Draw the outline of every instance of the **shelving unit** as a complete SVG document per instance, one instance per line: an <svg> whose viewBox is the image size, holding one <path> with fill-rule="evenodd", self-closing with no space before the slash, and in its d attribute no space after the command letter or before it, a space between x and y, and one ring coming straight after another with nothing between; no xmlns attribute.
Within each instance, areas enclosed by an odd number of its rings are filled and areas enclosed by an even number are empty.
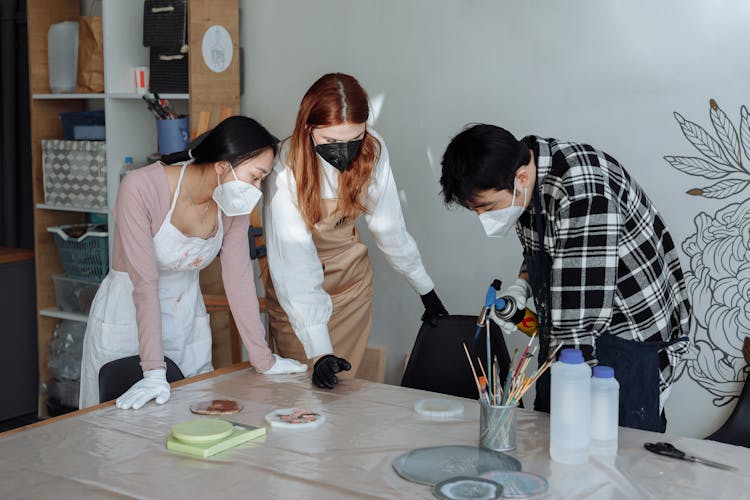
<svg viewBox="0 0 750 500"><path fill-rule="evenodd" d="M104 93L50 93L47 60L47 32L51 24L78 19L82 0L27 0L31 108L32 174L33 179L36 285L38 316L39 381L42 385L52 377L47 368L47 347L58 321L62 319L86 322L86 315L63 312L57 307L52 276L64 273L54 241L46 227L85 222L87 213L108 214L109 234L115 234L112 215L120 180L119 174L124 156L132 156L136 163L143 163L157 148L156 122L135 90L132 74L133 67L149 65L149 50L141 45L142 31L143 0L102 0L102 16L104 51ZM190 92L185 94L159 94L163 98L169 99L177 111L195 117L202 111L211 113L210 127L218 123L222 109L230 108L233 114L239 113L239 0L188 1ZM106 114L106 142L107 210L82 207L64 207L45 204L44 194L41 141L45 139L63 139L63 132L58 113L83 110L88 106L102 108L102 103ZM202 37L207 28L216 24L225 26L234 41L235 56L229 69L221 73L213 73L203 61L201 54ZM201 279L211 290L222 289L219 272L213 266ZM46 397L40 390L39 415L46 416ZM191 121L191 128L196 126L197 119ZM110 237L110 259L113 241Z"/></svg>
<svg viewBox="0 0 750 500"><path fill-rule="evenodd" d="M74 313L63 311L56 307L54 308L49 308L43 309L39 311L40 316L51 318L62 319L76 321L84 323L88 321L88 316L83 314L78 313Z"/></svg>
<svg viewBox="0 0 750 500"><path fill-rule="evenodd" d="M65 206L58 206L40 203L36 205L37 210L38 209L48 210L65 211L84 213L94 213L105 214L109 212L109 211L105 209L95 208L71 207Z"/></svg>
<svg viewBox="0 0 750 500"><path fill-rule="evenodd" d="M60 100L83 99L104 99L106 94L100 93L80 93L58 94L50 94L40 93L38 94L33 94L31 99L44 100Z"/></svg>
<svg viewBox="0 0 750 500"><path fill-rule="evenodd" d="M111 93L106 96L112 99L142 99L142 95L138 94L130 93ZM189 94L172 94L166 93L164 94L159 94L159 97L163 99L176 100L189 100L190 97Z"/></svg>

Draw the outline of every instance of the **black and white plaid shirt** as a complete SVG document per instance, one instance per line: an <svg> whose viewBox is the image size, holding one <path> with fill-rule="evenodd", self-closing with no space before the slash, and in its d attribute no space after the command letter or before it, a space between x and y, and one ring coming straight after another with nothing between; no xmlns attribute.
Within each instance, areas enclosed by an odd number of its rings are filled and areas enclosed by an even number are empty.
<svg viewBox="0 0 750 500"><path fill-rule="evenodd" d="M537 168L537 186L541 186L543 219L546 223L545 248L552 260L551 283L551 345L595 345L596 336L608 334L639 341L667 341L687 336L690 322L690 306L677 253L663 220L644 192L613 157L590 146L537 137L524 139L534 149ZM678 342L661 351L661 393L671 385L673 369L688 348L688 342ZM533 202L516 223L517 233L526 253L538 250L538 238L534 224Z"/></svg>

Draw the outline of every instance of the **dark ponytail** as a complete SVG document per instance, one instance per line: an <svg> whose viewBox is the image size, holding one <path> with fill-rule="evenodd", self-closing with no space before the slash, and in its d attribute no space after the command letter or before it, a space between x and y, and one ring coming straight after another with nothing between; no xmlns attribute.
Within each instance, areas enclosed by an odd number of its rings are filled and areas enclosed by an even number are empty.
<svg viewBox="0 0 750 500"><path fill-rule="evenodd" d="M235 165L258 155L268 148L272 148L276 156L279 141L270 132L254 119L244 116L233 116L224 120L211 130L201 135L191 142L186 150L163 156L161 161L166 164L182 163L193 159L197 164L227 161Z"/></svg>

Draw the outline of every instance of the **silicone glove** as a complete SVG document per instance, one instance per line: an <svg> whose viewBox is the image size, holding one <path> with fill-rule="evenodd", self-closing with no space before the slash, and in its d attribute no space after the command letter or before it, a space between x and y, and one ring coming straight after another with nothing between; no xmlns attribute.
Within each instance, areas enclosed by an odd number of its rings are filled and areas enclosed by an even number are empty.
<svg viewBox="0 0 750 500"><path fill-rule="evenodd" d="M156 369L154 370L148 370L143 372L143 379L134 384L133 386L116 400L116 406L121 409L133 409L137 410L144 406L150 400L155 399L157 404L162 404L168 401L171 393L169 384L166 379L166 369Z"/></svg>
<svg viewBox="0 0 750 500"><path fill-rule="evenodd" d="M312 378L312 382L319 387L332 389L338 383L338 379L335 374L340 371L347 371L351 369L350 363L344 359L331 354L327 354L318 359L314 365Z"/></svg>
<svg viewBox="0 0 750 500"><path fill-rule="evenodd" d="M262 373L268 375L282 374L297 373L301 373L307 371L307 365L301 363L291 358L283 358L276 354L272 354L275 360L274 366Z"/></svg>
<svg viewBox="0 0 750 500"><path fill-rule="evenodd" d="M425 310L421 318L421 322L426 322L432 326L436 326L438 317L445 316L449 314L438 297L434 289L420 297L425 308Z"/></svg>

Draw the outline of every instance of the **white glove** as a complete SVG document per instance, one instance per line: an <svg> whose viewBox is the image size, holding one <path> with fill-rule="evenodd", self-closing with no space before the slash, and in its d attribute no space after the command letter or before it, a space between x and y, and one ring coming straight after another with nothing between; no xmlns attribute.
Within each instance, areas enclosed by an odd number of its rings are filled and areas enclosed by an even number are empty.
<svg viewBox="0 0 750 500"><path fill-rule="evenodd" d="M519 331L517 326L510 322L503 320L496 315L494 308L490 308L490 309L487 315L494 323L498 325L504 334L508 335L516 333Z"/></svg>
<svg viewBox="0 0 750 500"><path fill-rule="evenodd" d="M143 371L143 379L138 382L116 400L116 406L121 409L139 409L154 398L157 404L162 404L168 401L171 393L169 384L166 379L166 369L155 369Z"/></svg>
<svg viewBox="0 0 750 500"><path fill-rule="evenodd" d="M515 301L518 308L526 308L526 304L532 293L530 285L527 281L520 277L515 280L513 284L497 294L501 297L509 296ZM488 315L501 329L506 334L513 334L519 331L517 326L510 322L503 320L496 315L494 308L491 308Z"/></svg>
<svg viewBox="0 0 750 500"><path fill-rule="evenodd" d="M527 303L528 298L532 295L532 292L530 284L522 278L517 278L512 285L503 290L498 294L501 296L508 296L513 297L516 301L518 308L525 308Z"/></svg>
<svg viewBox="0 0 750 500"><path fill-rule="evenodd" d="M297 373L301 373L307 371L307 365L301 363L293 359L280 357L276 354L272 354L275 360L274 366L262 373L266 375L282 374Z"/></svg>

